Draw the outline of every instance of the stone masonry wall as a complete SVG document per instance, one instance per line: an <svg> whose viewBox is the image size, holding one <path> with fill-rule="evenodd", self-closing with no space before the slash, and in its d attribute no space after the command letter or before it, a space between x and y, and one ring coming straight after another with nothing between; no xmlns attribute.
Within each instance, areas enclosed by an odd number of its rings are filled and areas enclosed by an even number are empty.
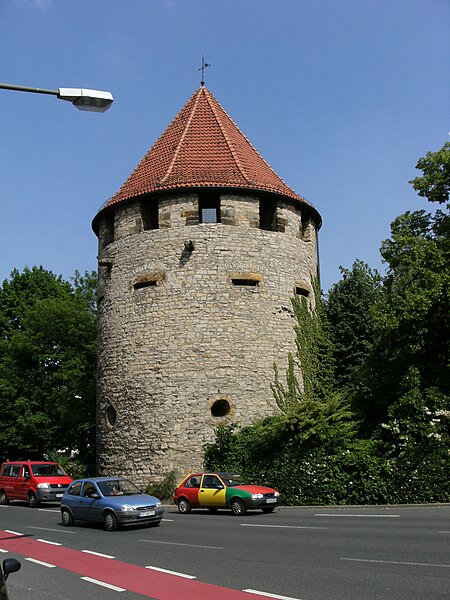
<svg viewBox="0 0 450 600"><path fill-rule="evenodd" d="M227 194L221 197L222 223L189 225L197 208L197 195L179 193L160 202L160 229L143 231L137 202L116 208L114 220L114 241L103 247L99 243L99 338L98 361L98 468L101 474L123 474L142 486L150 479L160 479L173 469L179 474L202 467L203 444L214 440L215 430L220 423L236 422L243 425L277 410L270 387L273 377L273 362L284 374L288 352L295 349L293 327L295 323L290 302L295 286L310 289L311 277L317 273L317 244L315 230L302 237L301 208L281 204L277 216L285 220L285 232L258 230L258 197ZM225 400L229 410L224 416L213 416L217 400ZM238 285L243 279L248 285Z"/></svg>

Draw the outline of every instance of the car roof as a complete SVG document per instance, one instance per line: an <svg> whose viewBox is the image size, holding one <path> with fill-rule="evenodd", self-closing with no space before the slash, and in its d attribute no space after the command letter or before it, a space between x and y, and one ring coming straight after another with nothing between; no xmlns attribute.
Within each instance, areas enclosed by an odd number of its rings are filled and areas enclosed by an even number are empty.
<svg viewBox="0 0 450 600"><path fill-rule="evenodd" d="M22 460L8 460L1 464L20 464L24 463L31 464L54 464L58 465L60 464L54 461L42 460L38 461Z"/></svg>
<svg viewBox="0 0 450 600"><path fill-rule="evenodd" d="M125 480L125 478L121 476L110 476L106 477L89 477L81 478L75 481L88 481L99 482L108 481L115 480L113 481L121 480Z"/></svg>

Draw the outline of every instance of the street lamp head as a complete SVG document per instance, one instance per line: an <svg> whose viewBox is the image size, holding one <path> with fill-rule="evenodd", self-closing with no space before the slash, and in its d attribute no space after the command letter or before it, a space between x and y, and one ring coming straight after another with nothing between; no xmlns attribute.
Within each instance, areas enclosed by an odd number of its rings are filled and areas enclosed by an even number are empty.
<svg viewBox="0 0 450 600"><path fill-rule="evenodd" d="M113 95L109 92L96 90L77 88L59 88L57 95L59 99L70 101L80 110L95 112L104 112L109 109L114 100Z"/></svg>

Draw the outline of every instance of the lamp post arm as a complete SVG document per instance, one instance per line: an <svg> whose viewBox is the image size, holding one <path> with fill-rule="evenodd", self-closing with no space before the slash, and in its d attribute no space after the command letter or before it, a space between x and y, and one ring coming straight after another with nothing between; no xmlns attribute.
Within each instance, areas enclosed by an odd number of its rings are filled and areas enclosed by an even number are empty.
<svg viewBox="0 0 450 600"><path fill-rule="evenodd" d="M38 93L55 95L57 96L60 90L53 90L41 88L25 86L9 84L4 83L0 83L0 89L4 89L8 90Z"/></svg>

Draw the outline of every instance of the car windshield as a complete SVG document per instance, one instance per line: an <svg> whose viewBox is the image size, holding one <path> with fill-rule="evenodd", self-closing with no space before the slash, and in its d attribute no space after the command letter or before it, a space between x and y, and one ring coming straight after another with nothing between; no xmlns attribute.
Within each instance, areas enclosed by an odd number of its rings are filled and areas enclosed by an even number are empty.
<svg viewBox="0 0 450 600"><path fill-rule="evenodd" d="M231 473L221 473L220 476L223 481L227 487L234 486L243 485L243 483L239 474Z"/></svg>
<svg viewBox="0 0 450 600"><path fill-rule="evenodd" d="M35 464L31 465L33 474L35 476L41 477L43 476L48 477L57 476L61 477L62 476L67 476L63 469L57 464L52 464L44 463L42 464Z"/></svg>
<svg viewBox="0 0 450 600"><path fill-rule="evenodd" d="M143 493L132 483L130 481L123 479L113 479L109 480L103 481L98 482L98 486L100 490L104 496L121 496L125 495L127 496L139 494Z"/></svg>

